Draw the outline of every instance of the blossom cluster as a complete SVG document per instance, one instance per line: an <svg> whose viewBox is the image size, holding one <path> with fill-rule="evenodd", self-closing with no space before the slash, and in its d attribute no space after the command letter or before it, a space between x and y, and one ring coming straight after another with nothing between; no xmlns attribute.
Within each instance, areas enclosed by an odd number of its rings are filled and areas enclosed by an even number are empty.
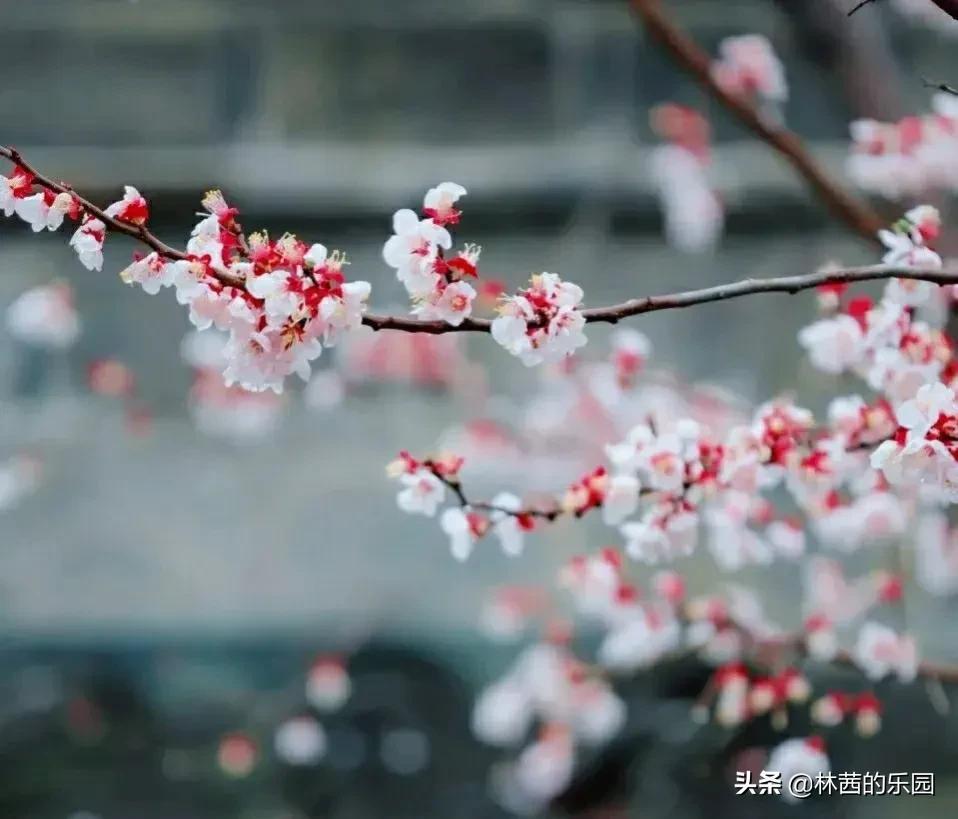
<svg viewBox="0 0 958 819"><path fill-rule="evenodd" d="M421 217L410 209L398 210L393 217L393 234L384 245L383 258L388 265L396 270L397 276L413 301L413 314L424 320L435 320L458 326L471 315L477 292L467 279L477 279L481 247L468 244L451 259L446 254L452 247L452 239L448 227L460 223L461 211L456 207L460 198L468 193L465 188L453 182L444 182L426 192Z"/></svg>
<svg viewBox="0 0 958 819"><path fill-rule="evenodd" d="M193 230L184 253L174 252L154 240L152 253L137 256L119 275L123 281L153 295L165 288L173 288L178 302L188 307L191 323L201 331L215 325L230 337L224 349L226 385L237 384L249 391L282 391L285 378L294 372L308 379L311 362L349 330L355 329L361 322L371 287L366 281L347 282L344 275L345 257L319 244L308 245L289 233L273 241L265 232L244 236L237 222L238 210L230 205L219 191L210 191L203 199L204 214ZM90 270L102 270L104 245L108 228L117 225L146 239L150 211L147 201L134 187L126 187L123 197L98 213L69 191L56 192L47 184L39 185L33 173L18 165L9 177L0 177L0 207L7 216L17 214L35 230L57 230L67 217L79 223L70 241L81 263Z"/></svg>
<svg viewBox="0 0 958 819"><path fill-rule="evenodd" d="M474 508L467 503L447 507L440 517L440 526L449 539L453 556L462 562L468 558L478 540L491 531L497 536L505 553L511 556L520 555L524 546L524 535L535 527L534 515L521 510L520 498L510 493L502 492L495 496L491 502ZM399 481L403 487L397 495L398 506L404 512L434 517L450 491L459 491L459 472L464 463L464 458L451 454L419 460L404 451L387 468L388 474Z"/></svg>
<svg viewBox="0 0 958 819"><path fill-rule="evenodd" d="M862 189L892 199L923 195L937 191L955 191L958 187L958 97L945 93L938 93L932 97L932 113L922 116L909 116L891 124L869 119L852 121L850 128L852 147L847 163L847 172L852 181ZM933 11L938 11L930 4L923 4Z"/></svg>
<svg viewBox="0 0 958 819"><path fill-rule="evenodd" d="M710 127L706 118L693 109L676 104L664 104L653 109L651 115L652 128L665 143L654 149L649 160L651 178L660 201L663 213L665 234L670 245L685 252L702 252L713 248L721 237L724 227L724 207L709 178L711 164Z"/></svg>
<svg viewBox="0 0 958 819"><path fill-rule="evenodd" d="M958 413L951 342L941 327L946 289L914 278L890 279L879 302L850 293L847 284L830 284L818 289L819 318L798 336L815 367L831 374L850 372L861 377L872 394L837 396L820 419L789 397L774 398L748 413L729 410L729 402L664 399L661 387L653 404L636 396L657 392L646 383L650 345L642 334L614 335L612 358L601 368L568 367L561 382L590 390L590 399L645 417L604 449L607 463L587 470L564 490L528 504L509 494L488 503L471 501L459 477L465 460L457 454L422 461L405 454L391 468L402 485L398 501L403 510L437 516L444 501L453 504L439 516L456 558L465 559L488 532L526 533L544 522L593 514L618 531L622 546L576 557L562 568L558 584L569 593L576 612L601 628L593 667L600 674L630 674L689 652L715 669L693 715L730 728L765 717L782 730L797 707L825 728L849 722L861 736L872 736L881 726L881 704L871 691L814 693L804 660L855 665L867 681L912 681L921 669L916 640L870 616L877 606L901 604L903 578L882 568L848 579L840 561L846 554L901 539L917 521L929 532L928 545L917 546L921 584L944 591L958 588L958 551L946 522L928 507L957 499ZM481 739L525 741L536 718L545 726L544 736L493 777L520 804L556 794L570 777L577 730L566 722L553 731L554 714L530 705L556 689L556 682L534 677L542 687L530 693L521 661L479 699L475 728ZM693 596L676 570L658 571L646 592L627 579L627 558L654 564L691 555L703 539L717 567L724 572L803 561L802 625L788 630L770 619L755 591L731 584L721 593ZM915 207L881 235L886 265L921 270L942 268L935 247L941 219L933 207ZM483 627L498 640L526 635L533 620L551 618L552 605L527 589L512 589L484 610ZM782 766L828 763L817 742L790 739L773 752ZM548 625L544 644L567 646L568 634ZM540 785L526 783L522 759L535 759ZM808 555L812 544L833 553ZM548 398L562 397L551 380Z"/></svg>
<svg viewBox="0 0 958 819"><path fill-rule="evenodd" d="M339 656L324 656L315 659L308 669L305 684L305 697L308 707L298 714L282 721L273 732L272 744L275 755L282 764L295 768L307 768L317 765L328 751L327 734L318 716L335 712L342 708L350 696L352 685L344 661ZM235 730L221 737L217 750L217 763L226 776L236 779L244 778L253 773L261 757L261 743L252 731Z"/></svg>
<svg viewBox="0 0 958 819"><path fill-rule="evenodd" d="M556 605L537 589L509 587L496 594L485 620L496 638L518 640L538 621L544 635L521 650L510 667L482 691L473 708L473 731L480 740L496 747L511 748L529 743L518 756L492 769L492 789L508 807L526 812L559 794L571 781L576 743L607 743L623 729L624 707L607 680L691 653L714 669L692 710L692 719L729 729L766 718L776 730L785 730L794 714L805 711L812 722L831 729L849 720L860 737L871 737L881 729L881 703L871 690L848 692L829 690L814 698L811 678L797 665L805 656L824 662L841 656L835 627L853 625L877 604L898 602L901 589L900 579L884 574L869 575L850 592L842 576L828 578L836 563L812 573L805 587L805 608L819 613L808 618L799 632L787 633L768 617L753 592L731 585L725 595L690 596L685 578L673 570L658 571L644 591L628 579L623 554L608 547L594 554L573 557L560 571L559 586L570 595L577 613L602 629L594 664L588 664L571 653L572 624L555 620ZM871 620L862 623L854 647L845 655L873 682L891 674L904 682L914 678L918 666L914 639ZM773 750L775 770L814 761L827 769L820 740L788 741ZM759 670L768 656L780 659L773 672Z"/></svg>
<svg viewBox="0 0 958 819"><path fill-rule="evenodd" d="M783 66L767 38L756 33L725 38L719 45L719 58L712 63L712 75L717 84L726 91L733 94L756 98L761 102L784 103L788 97L788 87Z"/></svg>
<svg viewBox="0 0 958 819"><path fill-rule="evenodd" d="M549 362L561 361L587 343L584 332L585 318L580 308L584 291L577 285L561 280L557 274L541 273L532 277L528 288L519 290L516 295L504 298L499 309L499 316L492 322L492 336L498 343L528 366Z"/></svg>
<svg viewBox="0 0 958 819"><path fill-rule="evenodd" d="M572 775L577 744L600 745L616 735L624 723L626 708L609 684L573 655L560 635L553 635L553 639L532 644L521 653L504 675L481 692L474 707L472 724L476 736L484 742L501 747L515 747L526 741L534 726L538 726L533 739L514 760L493 770L493 786L501 800L510 807L525 812L539 808L567 787Z"/></svg>
<svg viewBox="0 0 958 819"><path fill-rule="evenodd" d="M66 281L57 281L52 283L31 288L19 295L6 310L6 326L12 336L25 344L46 349L60 350L72 347L79 337L83 325L75 307L73 290Z"/></svg>

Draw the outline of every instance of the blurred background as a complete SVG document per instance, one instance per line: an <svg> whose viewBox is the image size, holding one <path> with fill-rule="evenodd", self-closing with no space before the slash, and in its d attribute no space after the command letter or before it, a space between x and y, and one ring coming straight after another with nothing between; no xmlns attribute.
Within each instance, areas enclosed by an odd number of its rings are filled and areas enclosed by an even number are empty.
<svg viewBox="0 0 958 819"><path fill-rule="evenodd" d="M547 581L569 555L602 546L609 530L579 524L536 535L523 557L511 561L489 548L463 566L451 560L439 528L399 514L383 468L401 447L421 453L452 440L490 457L470 478L480 496L531 472L535 489L560 490L593 461L599 432L541 404L550 386L481 337L418 341L387 333L322 358L317 387L258 402L208 394L203 388L201 352L180 349L188 318L169 293L152 299L115 281L133 247L118 238L108 242L103 274L82 270L63 235L36 237L14 219L0 225L0 307L35 286L68 279L82 327L75 345L53 350L9 335L0 349L0 451L11 486L0 528L0 818L17 819L303 819L317 817L493 817L507 815L486 795L486 772L494 756L469 735L471 697L513 653L486 640L475 627L490 587ZM830 222L785 164L736 126L649 42L623 0L358 0L347 3L232 0L8 0L2 3L0 142L18 147L37 167L105 204L131 183L150 199L154 232L183 246L204 190L217 186L242 210L244 226L298 235L349 252L349 275L371 281L376 310L405 310L405 294L379 256L395 209L417 206L425 189L448 178L470 189L457 237L483 245L482 272L515 288L534 270L551 270L583 285L592 305L745 277L805 272L828 260L869 264L874 251ZM894 119L929 108L921 77L958 83L954 29L931 27L884 1L846 20L846 0L675 0L667 5L708 50L731 34L768 35L785 64L792 94L783 115L835 175L843 179L850 118ZM722 771L736 738L704 738L687 724L688 705L705 673L682 665L628 684L629 726L619 742L587 762L556 816L765 816L793 809L733 796ZM818 412L837 385L803 364L794 337L813 311L813 298L768 297L646 317L638 324L654 344L656 365L722 388L747 405L789 388ZM827 801L801 808L821 816L953 816L958 804L958 734L918 687L901 691L881 737L836 750L843 770L937 770L938 797ZM726 234L710 252L684 255L666 244L649 158L659 139L649 126L649 107L669 100L697 107L713 124L712 180L726 211ZM304 685L316 655L342 655L349 668L353 696L325 725L327 753L316 766L291 766L274 747L275 727L309 708ZM955 611L948 601L918 602L913 613L929 655L958 654L946 628ZM120 363L134 383L121 401L102 390L103 362ZM567 448L546 447L542 416L561 432ZM773 571L766 588L787 596L795 580ZM590 332L589 353L601 354L608 333Z"/></svg>

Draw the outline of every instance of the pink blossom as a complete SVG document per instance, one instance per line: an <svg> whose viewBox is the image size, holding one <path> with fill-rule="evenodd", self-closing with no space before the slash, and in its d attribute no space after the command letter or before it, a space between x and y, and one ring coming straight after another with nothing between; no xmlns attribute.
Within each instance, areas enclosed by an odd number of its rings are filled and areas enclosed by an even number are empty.
<svg viewBox="0 0 958 819"><path fill-rule="evenodd" d="M104 223L98 219L91 217L87 217L71 238L70 245L74 247L80 262L89 270L102 270L103 256L102 250L105 238L106 227Z"/></svg>
<svg viewBox="0 0 958 819"><path fill-rule="evenodd" d="M855 662L870 679L877 681L890 674L896 675L901 682L910 682L916 677L918 664L917 649L914 639L907 635L899 635L888 627L872 621L864 623L859 633L852 655Z"/></svg>
<svg viewBox="0 0 958 819"><path fill-rule="evenodd" d="M562 281L556 274L542 273L532 277L530 287L505 300L500 308L500 315L492 323L492 337L508 351L521 359L527 367L546 362L557 362L572 354L587 342L583 329L585 321L579 307L584 292L577 285Z"/></svg>
<svg viewBox="0 0 958 819"><path fill-rule="evenodd" d="M824 749L824 743L817 737L789 739L778 745L771 751L765 770L780 772L783 784L782 795L786 801L798 801L787 786L794 776L801 774L811 777L813 781L818 774L830 772L830 763Z"/></svg>

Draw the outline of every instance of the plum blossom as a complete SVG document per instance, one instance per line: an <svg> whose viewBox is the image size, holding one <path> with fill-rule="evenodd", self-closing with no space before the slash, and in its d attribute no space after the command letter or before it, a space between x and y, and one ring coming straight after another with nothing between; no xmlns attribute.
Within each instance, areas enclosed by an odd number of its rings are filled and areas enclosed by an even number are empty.
<svg viewBox="0 0 958 819"><path fill-rule="evenodd" d="M892 199L920 196L939 190L955 190L958 186L958 163L955 159L958 142L958 107L952 94L938 93L932 99L932 112L922 116L907 116L897 122L886 123L865 118L850 123L852 149L845 168L854 183L864 190Z"/></svg>
<svg viewBox="0 0 958 819"><path fill-rule="evenodd" d="M806 537L800 522L793 520L780 520L771 522L765 530L765 538L776 554L788 560L797 560L804 555L806 546Z"/></svg>
<svg viewBox="0 0 958 819"><path fill-rule="evenodd" d="M708 121L702 114L688 107L670 103L655 107L650 114L651 127L667 143L654 149L650 159L650 175L658 194L664 217L666 238L671 245L684 252L702 252L714 247L720 238L724 227L724 208L709 179L710 159L710 127Z"/></svg>
<svg viewBox="0 0 958 819"><path fill-rule="evenodd" d="M440 526L450 539L450 546L453 557L460 562L465 561L470 555L475 544L485 533L488 528L488 520L472 511L466 511L457 507L450 507L445 510L440 519Z"/></svg>
<svg viewBox="0 0 958 819"><path fill-rule="evenodd" d="M351 696L352 684L344 663L338 656L319 657L311 666L307 674L306 683L306 698L310 705L323 712L333 712L339 710Z"/></svg>
<svg viewBox="0 0 958 819"><path fill-rule="evenodd" d="M482 248L469 244L451 258L446 255L452 245L452 239L445 226L458 224L462 212L454 206L467 190L456 183L446 182L428 191L424 199L422 220L410 209L399 210L394 216L394 234L385 244L382 254L386 263L397 270L397 274L413 301L413 314L423 320L444 322L457 327L471 314L477 291L463 279L478 277L478 261Z"/></svg>
<svg viewBox="0 0 958 819"><path fill-rule="evenodd" d="M715 81L725 90L731 93L747 96L756 96L763 100L780 103L788 99L788 90L783 67L767 38L761 35L750 34L723 39L719 46L720 58L713 63L712 72Z"/></svg>
<svg viewBox="0 0 958 819"><path fill-rule="evenodd" d="M621 523L634 513L638 506L640 485L638 479L630 475L615 475L609 479L602 507L603 520L608 525L617 525Z"/></svg>
<svg viewBox="0 0 958 819"><path fill-rule="evenodd" d="M830 763L825 751L824 742L818 737L789 739L779 744L771 752L764 769L781 773L782 782L787 784L795 775L802 774L812 777L813 782L817 775L830 772ZM783 799L794 802L799 800L787 786L782 789Z"/></svg>
<svg viewBox="0 0 958 819"><path fill-rule="evenodd" d="M480 621L484 634L499 642L508 642L516 639L525 632L533 616L541 611L546 601L543 591L534 587L510 586L496 590L483 606Z"/></svg>
<svg viewBox="0 0 958 819"><path fill-rule="evenodd" d="M838 637L833 624L828 618L822 615L815 615L805 620L805 645L810 657L822 662L829 662L837 655L839 648Z"/></svg>
<svg viewBox="0 0 958 819"><path fill-rule="evenodd" d="M618 734L624 725L626 718L626 705L603 680L596 678L587 678L574 686L572 695L576 704L572 719L573 735L585 744L594 745L602 745Z"/></svg>
<svg viewBox="0 0 958 819"><path fill-rule="evenodd" d="M699 516L686 504L681 502L673 503L669 502L651 506L641 520L624 524L619 529L626 542L625 550L627 554L637 560L651 564L675 559L677 557L690 555L694 550L697 539Z"/></svg>
<svg viewBox="0 0 958 819"><path fill-rule="evenodd" d="M888 627L875 622L869 621L862 625L852 655L853 659L870 680L877 681L890 674L896 675L899 681L907 683L915 679L918 667L917 647L913 637L906 635L899 635Z"/></svg>
<svg viewBox="0 0 958 819"><path fill-rule="evenodd" d="M0 512L7 511L16 507L27 497L37 490L40 485L42 462L35 457L27 454L19 454L0 462Z"/></svg>
<svg viewBox="0 0 958 819"><path fill-rule="evenodd" d="M383 257L387 265L397 270L397 277L404 285L411 296L418 297L430 294L439 277L433 268L440 249L447 250L451 247L452 241L448 231L429 218L420 219L411 209L403 209L396 212L393 218L394 235L387 241L383 249Z"/></svg>
<svg viewBox="0 0 958 819"><path fill-rule="evenodd" d="M274 744L277 756L287 764L297 766L306 766L316 764L326 754L327 742L325 732L319 722L308 716L300 716L288 720L280 725L275 734Z"/></svg>
<svg viewBox="0 0 958 819"><path fill-rule="evenodd" d="M33 189L34 175L18 165L10 177L0 176L0 207L6 216L12 216L17 210L20 201L30 196Z"/></svg>
<svg viewBox="0 0 958 819"><path fill-rule="evenodd" d="M17 215L30 226L34 232L39 232L45 229L51 231L58 230L66 217L78 218L80 210L74 196L66 192L56 193L46 188L34 195L16 199L15 208Z"/></svg>
<svg viewBox="0 0 958 819"><path fill-rule="evenodd" d="M958 500L958 406L952 389L939 382L921 386L914 399L902 403L897 412L899 427L893 438L882 443L871 455L871 466L880 471L892 486L911 481L928 484L942 492L945 497Z"/></svg>
<svg viewBox="0 0 958 819"><path fill-rule="evenodd" d="M613 671L632 672L652 666L666 655L678 649L681 639L681 629L675 616L665 608L639 609L635 615L614 626L609 630L599 648L598 657L603 666Z"/></svg>
<svg viewBox="0 0 958 819"><path fill-rule="evenodd" d="M454 207L458 200L467 193L466 189L460 185L450 182L444 182L429 190L424 197L423 208L424 215L440 226L458 223L461 212Z"/></svg>
<svg viewBox="0 0 958 819"><path fill-rule="evenodd" d="M499 540L504 553L510 556L516 556L522 553L524 546L524 534L534 529L534 518L526 514L520 514L521 502L518 497L510 493L503 492L493 497L491 504L493 508L489 516L492 530Z"/></svg>
<svg viewBox="0 0 958 819"><path fill-rule="evenodd" d="M878 234L879 238L887 250L882 260L884 264L936 270L942 267L942 258L925 244L936 239L940 229L940 216L936 208L924 205L909 210L902 219L895 223L891 230L880 230Z"/></svg>
<svg viewBox="0 0 958 819"><path fill-rule="evenodd" d="M651 341L642 332L629 328L619 328L612 335L610 341L612 349L612 364L614 369L616 381L620 388L625 389L634 386L636 379L644 367L652 351Z"/></svg>
<svg viewBox="0 0 958 819"><path fill-rule="evenodd" d="M172 286L176 280L183 265L189 264L183 261L169 262L154 252L145 257L136 260L120 273L121 280L128 284L139 284L146 294L155 295L163 288Z"/></svg>
<svg viewBox="0 0 958 819"><path fill-rule="evenodd" d="M769 565L774 559L774 553L768 543L755 531L749 527L750 505L750 498L739 493L729 492L725 496L723 505L710 506L705 513L705 521L710 535L708 543L709 548L719 567L726 571L737 571L748 565Z"/></svg>
<svg viewBox="0 0 958 819"><path fill-rule="evenodd" d="M493 774L493 785L502 801L516 809L533 810L565 788L571 778L577 742L591 745L605 743L621 730L625 719L625 704L601 677L591 675L561 641L536 643L523 650L503 676L486 687L477 700L473 710L473 731L482 741L499 746L513 746L525 741L537 722L539 726L531 741L514 760L498 768Z"/></svg>
<svg viewBox="0 0 958 819"><path fill-rule="evenodd" d="M88 216L73 235L69 244L74 248L81 264L89 270L101 271L103 262L103 255L102 250L105 239L106 227L102 221L96 218Z"/></svg>
<svg viewBox="0 0 958 819"><path fill-rule="evenodd" d="M831 374L838 374L853 367L859 363L865 351L864 333L859 322L847 314L842 314L834 317L821 319L802 329L798 335L799 344L806 349L813 365L818 369Z"/></svg>
<svg viewBox="0 0 958 819"><path fill-rule="evenodd" d="M850 553L864 544L897 538L905 532L908 522L908 514L900 498L891 492L880 491L865 494L848 503L829 504L825 512L815 519L814 527L821 540L827 545Z"/></svg>
<svg viewBox="0 0 958 819"><path fill-rule="evenodd" d="M562 726L545 726L541 738L524 750L516 762L512 770L515 784L522 799L534 805L541 805L560 793L571 782L574 760L574 748L570 731Z"/></svg>
<svg viewBox="0 0 958 819"><path fill-rule="evenodd" d="M519 357L527 367L547 362L557 362L572 354L587 342L583 329L586 320L579 307L583 297L583 289L572 283L562 281L556 274L542 273L531 277L530 287L519 291L516 295L505 299L499 309L500 315L492 323L492 337L511 354Z"/></svg>
<svg viewBox="0 0 958 819"><path fill-rule="evenodd" d="M148 205L144 197L133 186L126 186L123 198L107 207L105 211L106 215L125 222L136 225L143 225L147 221L149 213Z"/></svg>
<svg viewBox="0 0 958 819"><path fill-rule="evenodd" d="M650 158L651 174L663 211L666 237L670 245L684 252L701 253L714 247L721 238L725 219L723 205L708 179L706 158L694 154L680 146L670 145L656 148Z"/></svg>
<svg viewBox="0 0 958 819"><path fill-rule="evenodd" d="M473 302L476 296L476 290L466 282L458 281L444 286L431 292L416 304L412 312L419 318L426 320L436 320L443 321L453 326L458 326L471 314Z"/></svg>
<svg viewBox="0 0 958 819"><path fill-rule="evenodd" d="M399 479L404 487L397 496L397 503L402 511L412 514L420 514L430 517L434 517L439 505L445 499L445 486L439 478L427 469L417 469L416 471L399 475Z"/></svg>
<svg viewBox="0 0 958 819"><path fill-rule="evenodd" d="M572 595L579 611L588 616L607 618L614 604L614 600L621 583L622 557L616 549L605 548L595 555L575 557L562 568L559 578L560 587L568 590Z"/></svg>
<svg viewBox="0 0 958 819"><path fill-rule="evenodd" d="M515 745L525 737L531 725L534 714L534 706L532 698L521 680L508 677L482 690L473 707L472 720L472 730L476 737L487 744L501 746Z"/></svg>
<svg viewBox="0 0 958 819"><path fill-rule="evenodd" d="M67 349L75 343L80 333L81 323L74 305L73 290L67 282L55 282L50 284L29 289L23 293L7 308L6 317L7 328L12 336L28 344L53 349Z"/></svg>

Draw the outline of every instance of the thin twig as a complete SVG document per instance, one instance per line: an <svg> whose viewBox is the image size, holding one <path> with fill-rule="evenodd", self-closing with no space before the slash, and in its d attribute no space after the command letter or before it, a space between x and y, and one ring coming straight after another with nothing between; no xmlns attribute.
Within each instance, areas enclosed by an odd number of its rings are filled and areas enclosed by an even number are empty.
<svg viewBox="0 0 958 819"><path fill-rule="evenodd" d="M836 183L807 150L802 141L795 133L768 121L748 99L728 92L717 83L713 75L711 57L697 43L674 23L659 0L630 0L634 10L642 19L650 32L703 87L743 124L786 159L806 182L812 191L850 228L866 240L876 241L876 233L882 226L882 220L870 207L856 199Z"/></svg>
<svg viewBox="0 0 958 819"><path fill-rule="evenodd" d="M958 96L958 89L944 83L936 82L931 81L925 78L922 78L923 84L926 88L934 89L948 94Z"/></svg>
<svg viewBox="0 0 958 819"><path fill-rule="evenodd" d="M861 9L875 1L873 0L861 0L848 12L847 16L851 17L853 15Z"/></svg>

